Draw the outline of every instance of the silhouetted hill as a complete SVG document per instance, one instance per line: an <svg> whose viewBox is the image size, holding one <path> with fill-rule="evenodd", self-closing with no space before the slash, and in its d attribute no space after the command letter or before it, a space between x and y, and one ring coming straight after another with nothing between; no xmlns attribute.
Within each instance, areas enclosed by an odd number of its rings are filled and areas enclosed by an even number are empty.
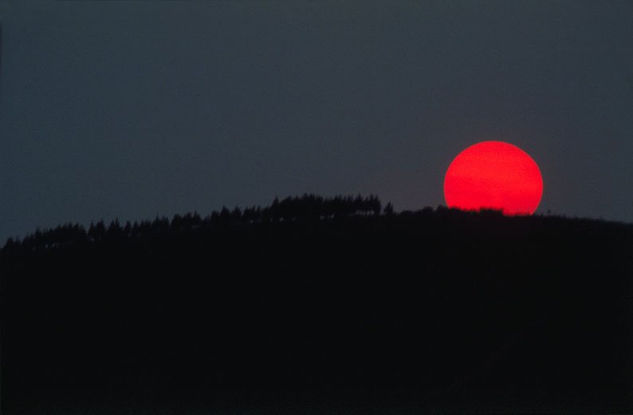
<svg viewBox="0 0 633 415"><path fill-rule="evenodd" d="M193 214L133 224L93 224L88 230L72 224L7 242L0 255L2 310L2 413L118 413L153 408L152 413L189 413L196 411L241 413L253 409L268 413L331 413L355 408L364 413L420 413L420 409L456 412L631 412L633 408L633 292L633 225L556 217L505 217L496 212L467 213L443 208L397 213L374 197L324 199L316 196L278 200L267 208L224 209L205 218Z"/></svg>

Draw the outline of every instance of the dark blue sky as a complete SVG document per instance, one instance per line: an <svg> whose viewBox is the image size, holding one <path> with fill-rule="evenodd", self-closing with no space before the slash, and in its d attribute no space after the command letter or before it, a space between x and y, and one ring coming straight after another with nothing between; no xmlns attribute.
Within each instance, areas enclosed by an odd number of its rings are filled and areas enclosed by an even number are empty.
<svg viewBox="0 0 633 415"><path fill-rule="evenodd" d="M224 2L54 2L30 4L0 2L3 39L0 121L0 239L69 221L133 220L196 210L203 214L223 206L267 204L275 197L314 192L324 195L374 193L403 210L443 204L442 179L448 164L461 149L480 140L504 140L522 147L540 164L546 187L539 212L633 221L633 1L443 1L429 2L242 1Z"/></svg>

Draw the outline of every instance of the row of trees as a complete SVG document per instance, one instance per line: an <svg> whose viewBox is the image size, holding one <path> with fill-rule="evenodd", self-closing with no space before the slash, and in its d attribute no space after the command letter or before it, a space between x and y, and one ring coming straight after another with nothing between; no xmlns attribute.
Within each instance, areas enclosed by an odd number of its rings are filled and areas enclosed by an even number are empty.
<svg viewBox="0 0 633 415"><path fill-rule="evenodd" d="M108 224L103 221L91 224L87 230L79 224L65 224L50 230L38 230L21 240L8 239L5 249L10 249L19 246L26 248L50 248L82 240L95 241L123 237L133 237L152 234L160 234L170 231L189 231L199 229L207 229L230 224L243 224L313 220L321 220L358 215L368 215L393 214L391 202L387 204L383 211L381 202L377 196L339 196L328 198L310 194L297 197L275 198L269 207L250 207L242 209L236 207L231 210L225 207L203 218L196 212L183 215L176 214L171 220L165 217L157 217L157 219L121 224L117 219Z"/></svg>

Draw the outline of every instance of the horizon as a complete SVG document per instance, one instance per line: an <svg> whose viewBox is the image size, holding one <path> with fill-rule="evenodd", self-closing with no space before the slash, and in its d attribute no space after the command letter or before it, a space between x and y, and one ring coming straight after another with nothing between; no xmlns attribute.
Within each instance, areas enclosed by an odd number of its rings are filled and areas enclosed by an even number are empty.
<svg viewBox="0 0 633 415"><path fill-rule="evenodd" d="M500 209L483 207L479 209L462 209L441 204L434 206L426 206L416 209L406 209L396 210L390 201L382 201L378 195L336 195L329 197L313 194L304 194L302 195L288 196L281 198L277 196L269 203L261 205L226 206L207 212L190 211L178 212L170 216L164 215L127 220L123 220L119 218L93 220L88 223L70 222L60 223L50 227L38 227L21 235L10 236L2 241L0 239L0 251L10 243L19 243L38 234L45 234L60 228L74 227L78 226L82 231L87 232L93 227L104 225L106 230L113 226L122 228L128 226L135 227L160 221L167 221L170 225L188 216L194 217L203 222L212 221L217 215L222 215L224 211L231 215L237 210L241 216L247 211L265 211L274 209L275 203L292 203L310 198L316 198L327 203L336 200L341 200L345 203L353 203L353 200L360 198L364 200L374 198L380 203L380 213L361 214L357 211L347 214L329 217L320 216L319 221L334 220L347 217L373 217L397 215L443 214L447 212L454 215L462 215L462 217L476 216L497 215L509 220L515 219L522 220L533 218L537 220L555 220L602 223L627 227L633 227L633 222L628 222L598 218L570 216L548 212L544 213L538 212L531 214L506 214ZM264 221L276 222L280 219L269 218L264 220L260 217L251 223L260 223ZM295 218L312 218L312 215L299 215ZM247 219L240 217L239 221L247 221ZM283 214L280 218L284 218Z"/></svg>

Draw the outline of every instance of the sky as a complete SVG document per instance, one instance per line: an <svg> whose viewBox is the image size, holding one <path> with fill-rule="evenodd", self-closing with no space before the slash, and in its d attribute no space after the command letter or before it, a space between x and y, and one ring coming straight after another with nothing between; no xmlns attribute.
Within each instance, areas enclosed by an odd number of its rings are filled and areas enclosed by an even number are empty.
<svg viewBox="0 0 633 415"><path fill-rule="evenodd" d="M195 211L205 215L218 208L269 204L274 198L313 192L324 196L373 193L399 210L443 205L443 177L450 162L463 148L483 140L505 140L527 151L540 166L545 187L538 212L633 222L633 1L618 1L348 1L86 1L10 2L0 1L2 32L2 63L0 83L0 240L68 222L87 224L98 219L132 221Z"/></svg>

